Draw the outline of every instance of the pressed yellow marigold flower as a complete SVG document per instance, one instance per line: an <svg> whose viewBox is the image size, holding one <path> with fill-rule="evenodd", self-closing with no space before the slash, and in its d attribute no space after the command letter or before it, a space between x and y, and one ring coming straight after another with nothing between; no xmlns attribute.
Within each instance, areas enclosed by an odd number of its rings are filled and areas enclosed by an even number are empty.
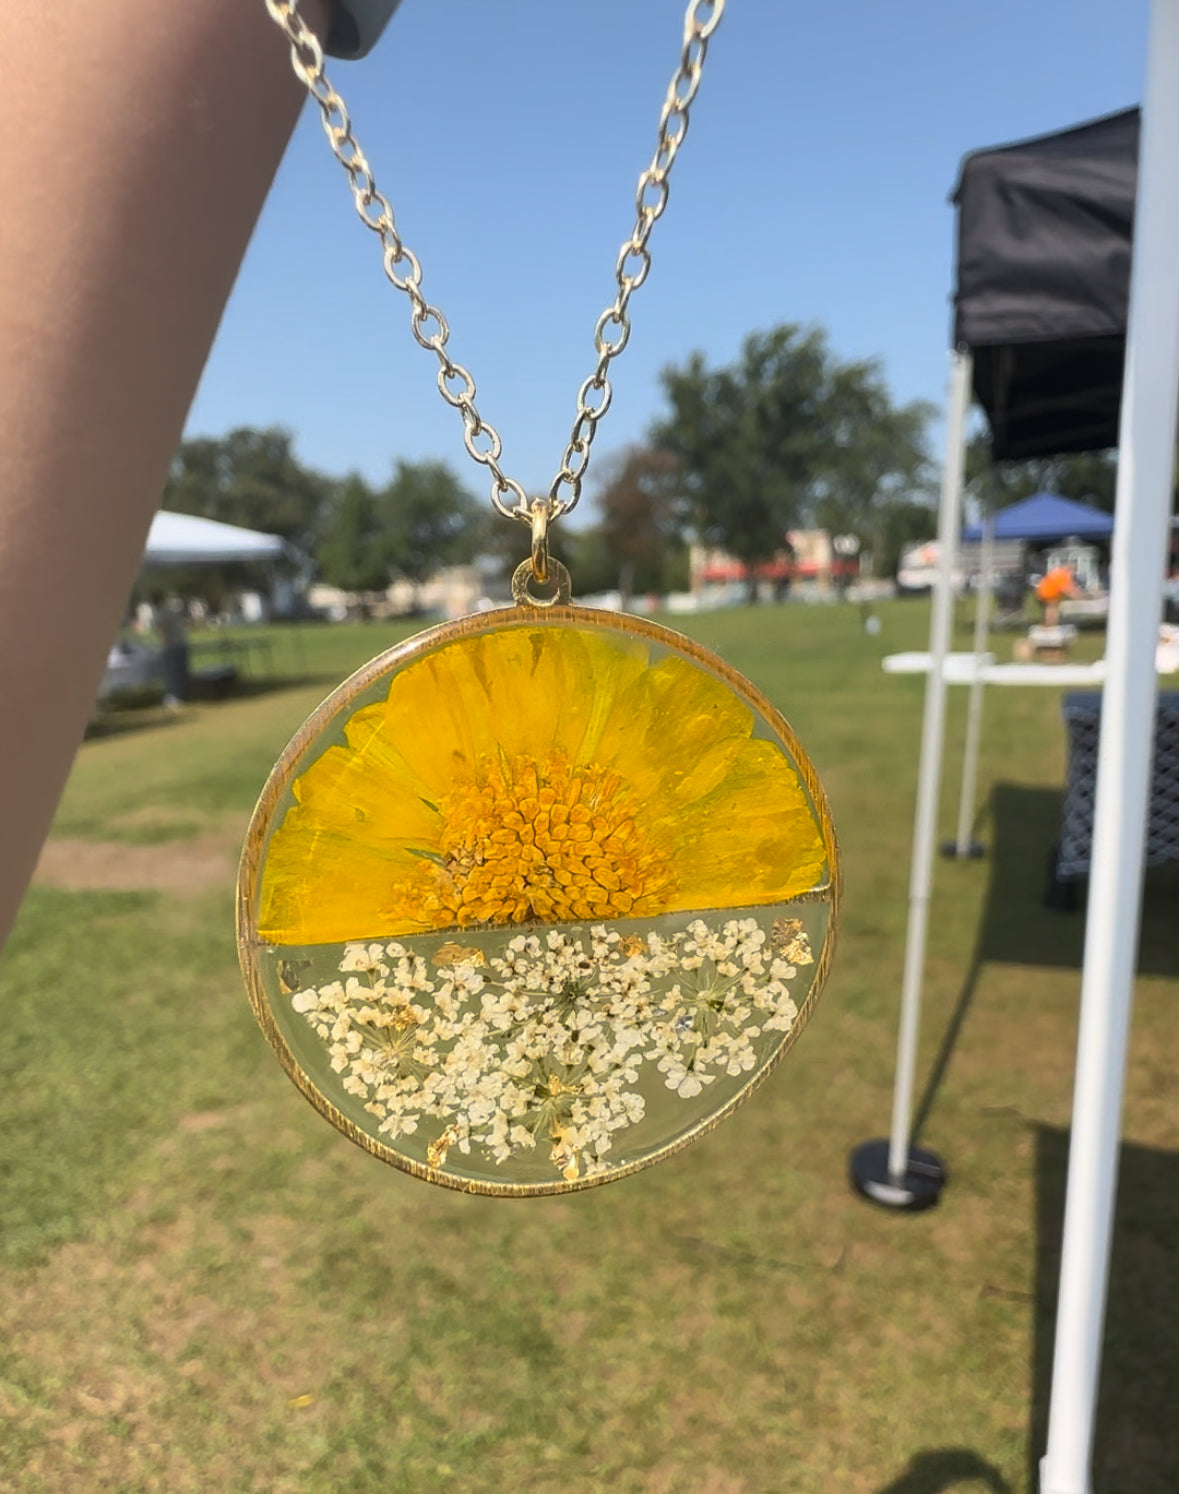
<svg viewBox="0 0 1179 1494"><path fill-rule="evenodd" d="M386 699L357 710L344 725L345 745L330 746L293 783L294 801L267 848L260 893L259 934L273 944L314 944L456 929L653 916L669 912L780 902L823 883L829 859L815 813L783 749L754 734L755 714L726 685L689 659L670 653L652 664L646 643L598 628L529 624L460 636L395 672Z"/></svg>
<svg viewBox="0 0 1179 1494"><path fill-rule="evenodd" d="M542 921L551 923L660 912L670 878L669 853L652 838L646 842L636 830L632 797L617 772L594 765L570 765L559 757L547 763L522 755L509 761L484 760L473 778L462 778L442 801L438 852L391 891L393 906L419 906L428 926L440 928Z"/></svg>

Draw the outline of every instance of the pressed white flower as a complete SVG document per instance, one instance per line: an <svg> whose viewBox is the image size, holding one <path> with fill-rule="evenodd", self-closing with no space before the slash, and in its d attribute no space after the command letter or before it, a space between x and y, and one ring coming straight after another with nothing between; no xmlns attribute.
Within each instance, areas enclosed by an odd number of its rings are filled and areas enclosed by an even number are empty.
<svg viewBox="0 0 1179 1494"><path fill-rule="evenodd" d="M558 1173L570 1181L606 1172L618 1133L641 1122L647 1111L641 1087L645 1071L682 1099L691 1100L722 1075L735 1079L757 1067L761 1034L787 1032L798 1016L787 984L812 957L799 920L777 920L772 937L752 918L728 921L716 930L697 917L679 934L625 934L604 925L515 934L495 956L455 944L442 945L428 960L399 943L346 945L338 971L346 978L290 994L291 1005L324 1043L344 1094L358 1099L390 1141L425 1130L427 1161L441 1168L452 1148L468 1155L474 1146L500 1166L542 1143Z"/></svg>
<svg viewBox="0 0 1179 1494"><path fill-rule="evenodd" d="M345 945L344 956L338 968L343 972L362 972L372 975L385 975L389 968L383 963L384 947L378 943L350 943Z"/></svg>

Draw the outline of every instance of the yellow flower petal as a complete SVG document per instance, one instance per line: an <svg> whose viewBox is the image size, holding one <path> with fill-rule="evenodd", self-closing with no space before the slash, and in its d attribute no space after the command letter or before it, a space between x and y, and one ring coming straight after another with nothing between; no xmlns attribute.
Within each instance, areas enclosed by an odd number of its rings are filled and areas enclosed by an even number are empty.
<svg viewBox="0 0 1179 1494"><path fill-rule="evenodd" d="M827 850L805 791L781 752L770 741L748 741L723 785L678 813L675 822L681 850L677 863L685 870L679 888L669 901L669 911L725 907L741 901L751 905L782 901L824 884L829 874ZM742 888L742 896L734 898L734 888Z"/></svg>
<svg viewBox="0 0 1179 1494"><path fill-rule="evenodd" d="M755 713L726 683L687 658L670 652L652 665L644 642L600 628L539 624L499 627L457 638L394 673L385 700L356 711L345 725L346 746L331 746L297 779L292 807L270 841L262 879L260 932L269 942L309 944L455 928L651 916L664 912L775 902L823 884L830 857L812 806L785 752L774 742L754 736Z"/></svg>
<svg viewBox="0 0 1179 1494"><path fill-rule="evenodd" d="M740 750L740 744L752 735L753 714L727 687L686 660L671 655L633 680L618 696L598 745L598 761L618 767L639 794L690 800L704 786L694 790L693 781L699 771L706 774L718 764L714 755L705 766L701 760L705 754L723 755Z"/></svg>
<svg viewBox="0 0 1179 1494"><path fill-rule="evenodd" d="M409 929L404 915L393 921L388 907L390 883L397 862L384 851L354 835L346 839L292 821L293 810L283 823L284 836L273 838L267 857L259 915L259 936L275 946L349 942L363 929L365 937L391 936L395 932L423 932L430 926L424 923Z"/></svg>

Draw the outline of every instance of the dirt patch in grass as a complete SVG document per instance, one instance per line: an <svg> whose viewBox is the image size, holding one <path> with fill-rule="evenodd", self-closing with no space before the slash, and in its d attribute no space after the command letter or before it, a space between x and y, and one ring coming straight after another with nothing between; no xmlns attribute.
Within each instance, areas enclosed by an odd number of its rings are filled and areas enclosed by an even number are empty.
<svg viewBox="0 0 1179 1494"><path fill-rule="evenodd" d="M45 844L34 875L37 882L69 890L160 890L190 897L231 880L242 837L242 825L235 819L232 826L225 825L203 830L187 839L144 844L73 837L53 837Z"/></svg>
<svg viewBox="0 0 1179 1494"><path fill-rule="evenodd" d="M152 808L146 808L111 817L97 835L91 834L89 838L132 845L157 845L190 840L209 827L204 821L181 817ZM239 827L239 816L230 816L230 827L236 831ZM72 833L72 827L67 825L62 827L64 833Z"/></svg>

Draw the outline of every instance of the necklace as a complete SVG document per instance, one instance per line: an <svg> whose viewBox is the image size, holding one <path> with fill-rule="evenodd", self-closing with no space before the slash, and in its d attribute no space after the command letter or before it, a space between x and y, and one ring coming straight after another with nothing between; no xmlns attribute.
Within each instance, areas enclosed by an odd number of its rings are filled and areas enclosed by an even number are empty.
<svg viewBox="0 0 1179 1494"><path fill-rule="evenodd" d="M513 607L433 628L380 655L339 687L298 731L267 780L248 831L238 883L238 948L253 1011L289 1076L321 1113L362 1148L414 1175L471 1192L525 1195L566 1191L622 1176L678 1150L732 1111L770 1073L800 1034L820 993L832 955L840 880L835 835L819 777L787 722L751 684L694 642L650 621L572 605L569 573L548 552L548 527L578 503L597 425L611 402L609 366L629 338L629 300L650 271L649 234L667 202L668 181L724 0L689 0L680 58L660 118L656 155L639 180L635 226L616 263L617 295L595 327L596 368L580 387L572 434L547 497L531 499L500 467L501 437L476 411L474 380L448 353L449 326L421 292L421 265L402 240L295 0L264 0L290 44L293 67L319 106L330 146L348 174L359 217L381 240L386 277L411 300L413 337L437 357L439 392L462 416L466 451L490 473L494 508L530 527L530 552L512 576Z"/></svg>

